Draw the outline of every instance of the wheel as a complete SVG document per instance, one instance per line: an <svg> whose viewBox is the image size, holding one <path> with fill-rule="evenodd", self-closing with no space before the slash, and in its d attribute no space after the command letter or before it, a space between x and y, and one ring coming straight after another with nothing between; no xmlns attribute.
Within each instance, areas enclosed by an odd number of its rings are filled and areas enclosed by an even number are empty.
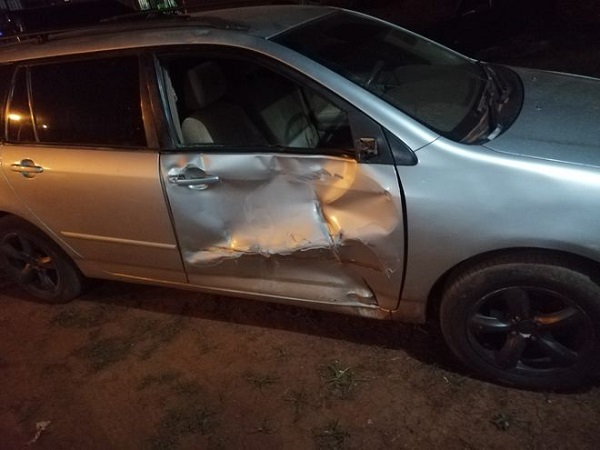
<svg viewBox="0 0 600 450"><path fill-rule="evenodd" d="M78 269L63 251L52 241L40 231L31 225L14 217L6 217L0 220L0 263L8 276L29 293L41 300L52 303L62 303L71 300L79 295L83 288L83 277Z"/></svg>
<svg viewBox="0 0 600 450"><path fill-rule="evenodd" d="M501 258L473 268L451 280L442 300L440 315L442 332L450 349L469 367L484 376L501 383L518 387L542 389L569 388L578 386L597 368L600 351L600 287L587 275L584 267L534 254L520 259Z"/></svg>

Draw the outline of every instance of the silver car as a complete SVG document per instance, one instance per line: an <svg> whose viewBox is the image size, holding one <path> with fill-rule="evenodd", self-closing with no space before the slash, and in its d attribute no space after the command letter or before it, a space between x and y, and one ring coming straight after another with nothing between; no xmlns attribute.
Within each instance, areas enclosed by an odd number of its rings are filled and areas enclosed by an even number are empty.
<svg viewBox="0 0 600 450"><path fill-rule="evenodd" d="M503 384L532 388L562 388L582 384L598 365L600 346L600 81L591 78L492 65L472 60L408 31L369 16L333 8L276 6L225 10L139 21L115 21L83 31L49 33L0 48L0 95L3 101L0 185L0 259L6 273L32 295L50 302L68 301L82 293L85 278L113 279L255 298L375 318L419 323L437 319L451 351L476 373Z"/></svg>

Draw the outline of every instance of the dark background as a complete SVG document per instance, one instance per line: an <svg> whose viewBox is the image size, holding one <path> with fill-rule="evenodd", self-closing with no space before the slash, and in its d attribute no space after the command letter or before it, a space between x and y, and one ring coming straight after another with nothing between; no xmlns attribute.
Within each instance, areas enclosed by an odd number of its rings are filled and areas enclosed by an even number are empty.
<svg viewBox="0 0 600 450"><path fill-rule="evenodd" d="M330 5L359 10L389 20L433 39L475 58L495 62L569 72L600 77L600 0L398 0L394 1L374 0L258 0L252 1L208 0L40 0L0 0L0 32L9 39L17 32L32 32L69 27L84 27L103 18L132 13L148 6L163 9L177 5L191 10L264 4L292 3Z"/></svg>

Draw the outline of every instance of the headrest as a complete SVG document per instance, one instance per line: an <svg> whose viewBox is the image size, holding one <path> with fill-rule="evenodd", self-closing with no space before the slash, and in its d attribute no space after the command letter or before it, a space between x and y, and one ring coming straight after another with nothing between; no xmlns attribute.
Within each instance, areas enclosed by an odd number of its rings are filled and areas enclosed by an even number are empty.
<svg viewBox="0 0 600 450"><path fill-rule="evenodd" d="M199 110L219 100L225 93L227 88L227 84L223 73L219 65L213 62L204 62L187 71L186 75L185 90L185 97L186 107L191 110Z"/></svg>

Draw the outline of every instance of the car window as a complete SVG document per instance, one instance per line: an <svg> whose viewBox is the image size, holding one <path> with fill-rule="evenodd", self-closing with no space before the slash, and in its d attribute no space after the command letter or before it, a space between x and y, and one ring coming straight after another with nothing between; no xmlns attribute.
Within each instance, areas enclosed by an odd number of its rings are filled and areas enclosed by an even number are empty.
<svg viewBox="0 0 600 450"><path fill-rule="evenodd" d="M352 81L444 136L459 141L465 138L481 119L478 103L487 79L479 67L472 61L424 38L402 29L374 19L348 12L339 11L276 36L273 40L312 59Z"/></svg>
<svg viewBox="0 0 600 450"><path fill-rule="evenodd" d="M329 148L350 150L354 147L347 113L321 94L286 77L268 68L250 61L232 58L214 57L192 57L186 55L181 57L162 57L160 61L165 88L165 104L170 113L172 123L182 146L215 145L253 147L271 146L281 150L315 149Z"/></svg>
<svg viewBox="0 0 600 450"><path fill-rule="evenodd" d="M9 141L60 144L142 146L146 144L141 108L138 62L135 56L35 65L21 68L18 73L9 108L7 137Z"/></svg>

